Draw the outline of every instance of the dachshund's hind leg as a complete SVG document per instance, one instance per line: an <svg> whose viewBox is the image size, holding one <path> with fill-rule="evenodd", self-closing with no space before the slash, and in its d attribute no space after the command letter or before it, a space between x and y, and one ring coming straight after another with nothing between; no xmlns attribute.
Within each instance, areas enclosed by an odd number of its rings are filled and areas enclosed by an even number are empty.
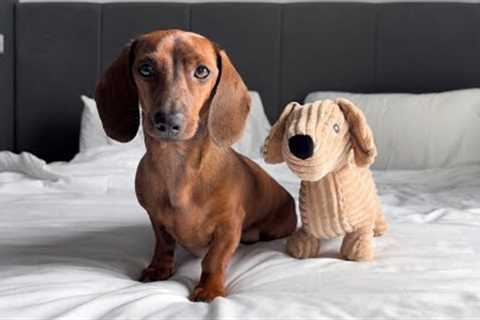
<svg viewBox="0 0 480 320"><path fill-rule="evenodd" d="M296 229L297 223L297 218L295 208L295 204L294 199L289 195L284 204L278 209L272 212L266 217L258 224L259 238L258 240L263 241L268 241L286 237L293 233Z"/></svg>
<svg viewBox="0 0 480 320"><path fill-rule="evenodd" d="M260 233L258 229L256 228L252 228L242 231L241 239L241 243L244 244L248 245L253 244L259 241L260 239Z"/></svg>

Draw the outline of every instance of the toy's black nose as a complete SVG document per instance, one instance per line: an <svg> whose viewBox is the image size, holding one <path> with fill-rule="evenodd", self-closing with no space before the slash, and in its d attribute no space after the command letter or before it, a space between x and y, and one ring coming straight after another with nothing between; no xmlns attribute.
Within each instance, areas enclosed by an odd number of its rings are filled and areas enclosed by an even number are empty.
<svg viewBox="0 0 480 320"><path fill-rule="evenodd" d="M312 138L308 135L295 135L290 137L288 141L289 149L292 154L298 158L304 160L309 158L313 155L314 147L314 143Z"/></svg>

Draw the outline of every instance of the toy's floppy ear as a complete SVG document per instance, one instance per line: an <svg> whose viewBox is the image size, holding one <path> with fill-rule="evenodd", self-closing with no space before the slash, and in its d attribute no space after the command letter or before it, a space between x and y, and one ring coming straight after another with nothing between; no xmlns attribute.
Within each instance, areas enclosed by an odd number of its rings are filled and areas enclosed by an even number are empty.
<svg viewBox="0 0 480 320"><path fill-rule="evenodd" d="M288 117L295 107L300 105L296 102L290 102L284 109L280 117L271 129L269 134L265 140L262 152L264 160L268 163L276 164L284 161L282 153L282 143L283 137L285 130L286 125L286 121Z"/></svg>
<svg viewBox="0 0 480 320"><path fill-rule="evenodd" d="M372 132L362 111L350 101L343 98L335 100L343 112L346 119L349 124L352 138L352 143L354 150L355 161L358 166L363 167L367 167L373 163L377 154L377 151Z"/></svg>
<svg viewBox="0 0 480 320"><path fill-rule="evenodd" d="M220 146L230 146L241 138L250 109L251 100L246 86L223 49L217 49L217 56L219 71L220 71L215 90L215 94L210 105L208 124L209 131L215 143Z"/></svg>
<svg viewBox="0 0 480 320"><path fill-rule="evenodd" d="M127 142L133 139L138 131L140 119L139 117L138 96L131 72L131 66L133 62L136 41L125 47L121 53L108 69L107 69L98 83L96 89L96 100L99 113L105 131L109 137L121 142Z"/></svg>

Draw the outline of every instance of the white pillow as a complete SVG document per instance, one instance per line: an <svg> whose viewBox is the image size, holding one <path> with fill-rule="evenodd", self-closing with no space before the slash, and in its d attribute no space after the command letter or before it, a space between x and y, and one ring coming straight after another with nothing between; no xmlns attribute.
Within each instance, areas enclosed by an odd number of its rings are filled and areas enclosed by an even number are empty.
<svg viewBox="0 0 480 320"><path fill-rule="evenodd" d="M449 167L480 162L480 89L468 89L440 93L418 94L357 94L341 92L318 92L310 93L304 101L309 102L316 100L331 99L338 97L344 97L353 101L362 109L374 134L378 150L378 156L373 168L380 169L419 169Z"/></svg>
<svg viewBox="0 0 480 320"><path fill-rule="evenodd" d="M95 100L82 95L81 98L83 102L84 106L82 114L80 132L79 148L80 152L82 152L98 147L108 144L108 138L106 135L99 117Z"/></svg>
<svg viewBox="0 0 480 320"><path fill-rule="evenodd" d="M271 126L269 121L264 111L263 102L262 104L261 98L258 92L250 91L251 101L251 108L242 137L238 142L233 145L233 148L238 152L245 155L250 158L261 158L261 147L270 130Z"/></svg>
<svg viewBox="0 0 480 320"><path fill-rule="evenodd" d="M132 141L125 144L121 143L109 138L104 131L98 112L95 100L82 95L81 98L84 104L81 123L80 140L80 152L94 148L107 145L126 145L126 147L143 146L143 131L141 125L136 137ZM235 150L251 158L261 158L260 149L270 129L270 124L265 114L261 98L257 92L250 91L252 102L251 109L242 138L233 146Z"/></svg>
<svg viewBox="0 0 480 320"><path fill-rule="evenodd" d="M143 131L140 127L133 140L127 143L121 143L109 138L105 132L100 118L95 100L83 95L81 96L84 106L81 122L79 148L80 152L86 151L98 147L107 145L124 146L128 148L142 146L144 141L143 136Z"/></svg>

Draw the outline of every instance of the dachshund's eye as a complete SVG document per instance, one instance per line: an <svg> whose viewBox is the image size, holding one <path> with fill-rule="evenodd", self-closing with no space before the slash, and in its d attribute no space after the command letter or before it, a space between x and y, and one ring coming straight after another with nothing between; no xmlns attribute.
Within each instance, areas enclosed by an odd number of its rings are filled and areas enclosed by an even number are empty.
<svg viewBox="0 0 480 320"><path fill-rule="evenodd" d="M195 71L194 76L199 79L205 79L209 76L210 72L208 68L206 66L202 65L201 65L197 67Z"/></svg>
<svg viewBox="0 0 480 320"><path fill-rule="evenodd" d="M155 72L154 68L151 63L143 63L138 67L138 71L141 76L148 78L148 77L152 77L155 73Z"/></svg>
<svg viewBox="0 0 480 320"><path fill-rule="evenodd" d="M340 127L336 122L333 126L333 130L337 133L339 133L340 129Z"/></svg>

